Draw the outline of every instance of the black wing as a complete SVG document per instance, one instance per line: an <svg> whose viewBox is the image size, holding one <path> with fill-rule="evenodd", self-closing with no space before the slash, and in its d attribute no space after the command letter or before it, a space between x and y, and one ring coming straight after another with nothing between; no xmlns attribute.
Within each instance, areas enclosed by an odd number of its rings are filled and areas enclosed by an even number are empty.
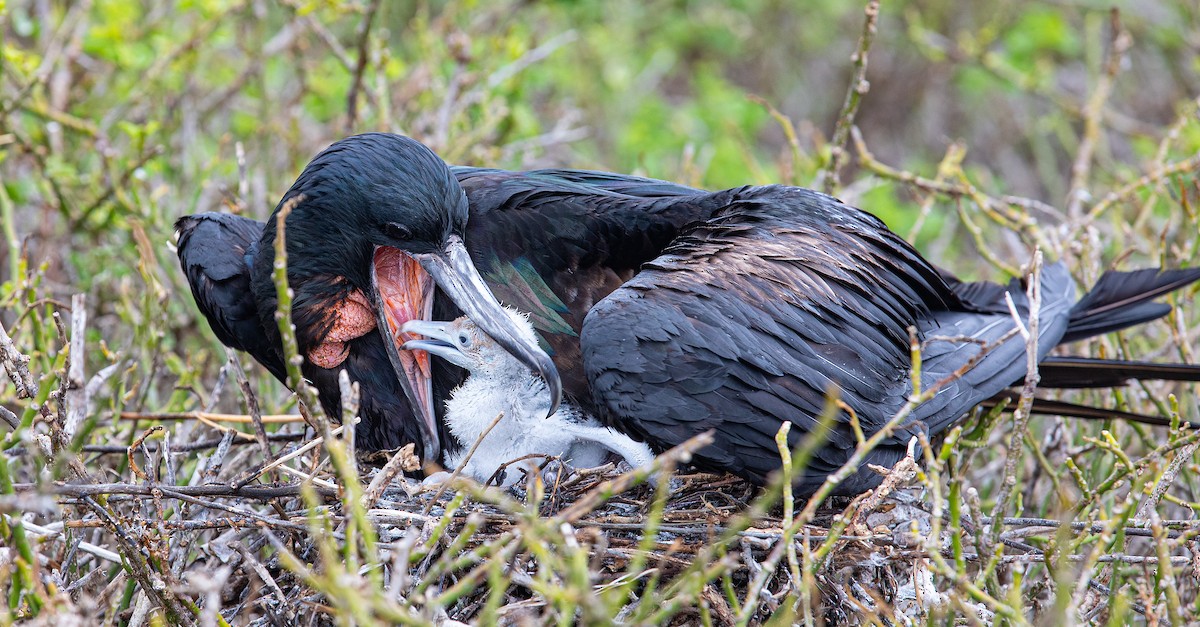
<svg viewBox="0 0 1200 627"><path fill-rule="evenodd" d="M451 166L451 170L462 185L471 180L472 185L491 180L492 184L511 185L515 190L522 187L548 189L585 194L608 192L628 196L647 198L703 195L707 191L663 180L601 171L566 169L546 169L526 171L511 171L463 166Z"/></svg>
<svg viewBox="0 0 1200 627"><path fill-rule="evenodd" d="M196 303L220 341L227 346L249 353L281 381L286 377L284 363L274 335L264 333L251 288L251 270L264 224L254 220L225 213L205 213L182 217L176 222L178 255Z"/></svg>
<svg viewBox="0 0 1200 627"><path fill-rule="evenodd" d="M796 188L770 187L745 190L709 221L688 233L630 282L592 309L584 324L582 341L586 372L597 400L614 424L665 449L707 429L716 429L718 441L695 457L699 466L733 472L760 483L780 464L774 438L783 420L792 422L791 443L795 447L814 426L830 388L837 386L869 436L901 409L911 392L908 326L915 326L924 336L961 334L985 341L996 341L1015 325L1010 316L970 313L935 268L875 218L821 194ZM1018 337L987 354L973 371L970 380L952 384L905 423L905 427L867 461L889 466L903 454L907 439L926 422L954 418L1007 386L1024 367L1024 346ZM799 490L811 492L852 454L856 441L845 414L798 483ZM1072 299L1070 277L1047 272L1041 321L1046 351L1062 336ZM924 365L925 387L957 370L979 350L975 343L937 342L930 345ZM852 494L877 484L877 478L862 471L841 485L839 491Z"/></svg>
<svg viewBox="0 0 1200 627"><path fill-rule="evenodd" d="M662 181L598 172L567 170L545 170L522 172L457 167L453 170L466 191L471 211L465 242L476 266L498 300L528 313L560 372L567 395L586 406L590 399L582 369L578 335L590 308L633 276L642 264L658 256L687 225L707 218L715 209L726 204L728 194L714 194ZM459 313L447 299L439 299L433 315L439 319L451 319ZM453 380L455 373L444 369L439 378Z"/></svg>

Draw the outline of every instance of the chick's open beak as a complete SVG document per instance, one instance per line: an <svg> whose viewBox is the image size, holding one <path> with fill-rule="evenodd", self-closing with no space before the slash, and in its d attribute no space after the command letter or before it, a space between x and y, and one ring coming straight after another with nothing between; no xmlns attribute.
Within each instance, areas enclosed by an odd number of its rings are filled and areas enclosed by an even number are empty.
<svg viewBox="0 0 1200 627"><path fill-rule="evenodd" d="M456 340L456 332L453 322L435 322L420 320L411 320L403 325L402 330L406 335L423 335L428 339L409 340L404 343L401 348L408 351L419 350L435 355L463 368L469 368L470 364L463 353L459 349Z"/></svg>

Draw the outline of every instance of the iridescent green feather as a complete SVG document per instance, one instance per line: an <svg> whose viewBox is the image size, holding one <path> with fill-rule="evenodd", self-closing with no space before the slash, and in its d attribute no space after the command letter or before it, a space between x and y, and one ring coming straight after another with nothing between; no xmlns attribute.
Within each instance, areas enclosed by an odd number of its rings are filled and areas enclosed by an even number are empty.
<svg viewBox="0 0 1200 627"><path fill-rule="evenodd" d="M494 254L489 260L483 276L499 300L504 303L528 313L535 328L542 332L576 336L578 332L560 315L569 312L568 308L546 283L530 262L524 257L519 258L510 263L501 262Z"/></svg>

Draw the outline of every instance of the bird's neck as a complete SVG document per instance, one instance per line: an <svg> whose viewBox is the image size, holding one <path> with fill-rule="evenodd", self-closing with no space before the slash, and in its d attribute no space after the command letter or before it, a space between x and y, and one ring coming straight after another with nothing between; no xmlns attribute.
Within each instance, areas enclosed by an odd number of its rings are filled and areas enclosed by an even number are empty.
<svg viewBox="0 0 1200 627"><path fill-rule="evenodd" d="M297 338L302 352L322 341L329 328L329 314L353 292L366 292L370 287L370 265L373 248L346 226L324 226L328 221L306 220L308 208L301 205L288 219L285 233L288 282L293 294L293 321L296 325ZM277 295L275 287L274 264L276 256L277 226L274 213L264 229L251 272L251 286L259 305L259 315L268 333L273 333Z"/></svg>
<svg viewBox="0 0 1200 627"><path fill-rule="evenodd" d="M284 237L286 244L288 277L293 289L314 277L342 277L359 290L369 286L370 264L374 247L365 239L353 215L328 205L310 200L297 204L287 219ZM268 219L259 242L259 252L253 273L255 280L272 280L278 233L277 211Z"/></svg>
<svg viewBox="0 0 1200 627"><path fill-rule="evenodd" d="M504 414L502 424L513 425L545 417L550 405L550 394L544 382L538 377L527 371L516 375L510 372L473 372L464 383L453 391L447 403L446 420L451 431L460 442L469 445L483 430L487 429L500 413Z"/></svg>

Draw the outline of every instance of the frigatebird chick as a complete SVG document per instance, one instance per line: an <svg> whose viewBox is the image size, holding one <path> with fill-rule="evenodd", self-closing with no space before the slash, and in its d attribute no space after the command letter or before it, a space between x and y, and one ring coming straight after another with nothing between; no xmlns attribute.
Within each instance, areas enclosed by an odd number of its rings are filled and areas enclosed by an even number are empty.
<svg viewBox="0 0 1200 627"><path fill-rule="evenodd" d="M555 456L573 467L588 468L603 465L613 453L635 467L648 465L655 457L648 446L601 424L569 403L562 403L556 412L547 417L552 398L544 380L505 350L465 315L451 322L408 321L402 328L403 333L425 335L428 339L406 341L402 347L406 350L424 350L469 371L468 379L452 391L446 403L445 420L449 430L463 447L446 458L447 467L455 468L462 464L470 448L498 416L503 415L466 462L463 473L481 482L486 482L507 462L531 455ZM513 321L511 328L525 340L536 342L533 327L527 316L513 309L504 308ZM514 485L520 475L514 472L503 472L497 482L504 486Z"/></svg>

